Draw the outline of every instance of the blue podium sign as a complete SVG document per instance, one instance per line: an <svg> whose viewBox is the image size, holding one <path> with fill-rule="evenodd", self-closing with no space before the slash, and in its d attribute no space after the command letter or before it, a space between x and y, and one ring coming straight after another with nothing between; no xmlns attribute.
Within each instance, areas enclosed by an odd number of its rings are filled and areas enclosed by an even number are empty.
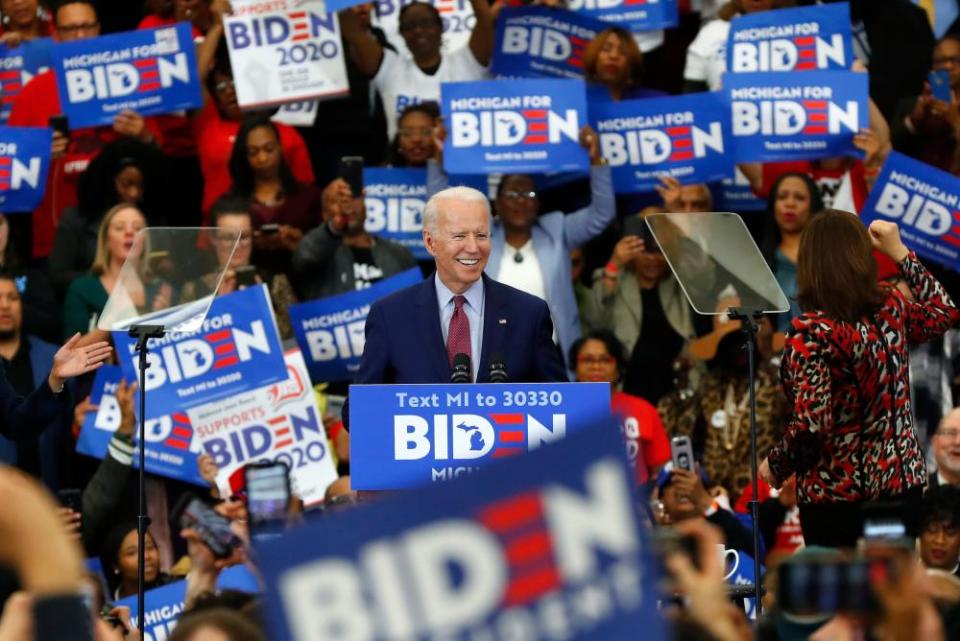
<svg viewBox="0 0 960 641"><path fill-rule="evenodd" d="M351 464L351 484L354 489L379 490L414 487L436 481L446 481L472 472L493 460L524 453L610 416L610 389L607 383L554 383L550 384L404 385L354 386L350 388Z"/></svg>
<svg viewBox="0 0 960 641"><path fill-rule="evenodd" d="M401 494L325 517L258 547L267 603L266 616L271 638L304 641L347 639L369 641L447 639L451 640L610 641L626 639L665 640L665 625L657 610L656 573L645 528L641 524L617 428L611 424L588 429L519 459L506 460L466 479Z"/></svg>

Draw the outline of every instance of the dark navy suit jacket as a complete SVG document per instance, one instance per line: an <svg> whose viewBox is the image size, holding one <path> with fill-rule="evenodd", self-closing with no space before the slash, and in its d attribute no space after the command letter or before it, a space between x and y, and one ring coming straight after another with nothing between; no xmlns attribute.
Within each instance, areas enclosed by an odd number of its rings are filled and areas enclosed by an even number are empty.
<svg viewBox="0 0 960 641"><path fill-rule="evenodd" d="M422 282L394 293L375 302L371 307L365 326L365 346L354 384L416 384L449 383L451 370L440 324L439 304L436 293L435 276L431 275ZM559 349L553 341L553 326L548 307L543 300L483 276L485 288L481 353L477 382L488 382L491 357L495 355L503 359L510 382L566 382L568 378ZM349 415L345 407L344 418Z"/></svg>

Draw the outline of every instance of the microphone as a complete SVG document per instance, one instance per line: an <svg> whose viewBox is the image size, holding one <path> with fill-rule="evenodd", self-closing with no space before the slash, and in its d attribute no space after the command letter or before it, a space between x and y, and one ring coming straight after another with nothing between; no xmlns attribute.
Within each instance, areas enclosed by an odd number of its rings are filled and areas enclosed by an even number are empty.
<svg viewBox="0 0 960 641"><path fill-rule="evenodd" d="M506 367L504 362L504 358L502 354L497 353L492 355L491 360L489 374L489 383L504 383L508 381L508 376Z"/></svg>
<svg viewBox="0 0 960 641"><path fill-rule="evenodd" d="M459 353L454 356L450 379L450 383L469 383L471 375L471 365L470 356L464 353Z"/></svg>

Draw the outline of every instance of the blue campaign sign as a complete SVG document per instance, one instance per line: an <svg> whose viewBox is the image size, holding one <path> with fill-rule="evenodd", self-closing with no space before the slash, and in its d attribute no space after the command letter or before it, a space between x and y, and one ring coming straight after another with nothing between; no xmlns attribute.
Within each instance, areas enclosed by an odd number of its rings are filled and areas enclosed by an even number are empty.
<svg viewBox="0 0 960 641"><path fill-rule="evenodd" d="M610 25L582 14L541 6L531 6L519 8L505 8L497 21L495 42L491 71L494 75L506 77L541 77L584 78L584 55L586 47L595 35Z"/></svg>
<svg viewBox="0 0 960 641"><path fill-rule="evenodd" d="M145 454L146 470L151 473L204 486L209 485L200 475L197 465L197 457L200 452L199 446L194 443L193 432L190 419L185 412L176 411L147 420L144 430L147 446ZM100 367L96 373L90 393L91 403L98 406L97 410L88 414L80 433L76 446L76 452L101 459L107 455L110 440L120 425L121 413L116 397L116 389L123 376L120 366L107 366ZM139 448L135 448L133 466L139 468ZM139 427L138 422L134 441L138 443Z"/></svg>
<svg viewBox="0 0 960 641"><path fill-rule="evenodd" d="M737 162L771 162L813 159L836 156L863 156L853 145L853 135L868 126L868 79L865 73L841 71L812 71L803 73L780 72L725 74L723 80L724 95L730 106L731 129L734 157Z"/></svg>
<svg viewBox="0 0 960 641"><path fill-rule="evenodd" d="M748 179L739 169L735 168L733 176L710 186L714 201L714 207L715 211L733 212L738 213L748 211L764 211L768 208L766 200L757 196L754 192Z"/></svg>
<svg viewBox="0 0 960 641"><path fill-rule="evenodd" d="M667 633L657 609L656 571L647 533L642 525L617 428L611 424L590 429L561 442L450 483L404 493L317 520L259 548L270 638L303 641L344 638L384 641L395 639L498 639L600 641L641 638L645 641L664 641Z"/></svg>
<svg viewBox="0 0 960 641"><path fill-rule="evenodd" d="M419 268L415 267L360 290L328 297L290 306L288 310L296 339L306 361L311 380L315 382L351 380L358 367L365 343L365 323L371 305L378 299L400 289L420 282L423 277Z"/></svg>
<svg viewBox="0 0 960 641"><path fill-rule="evenodd" d="M52 48L52 67L55 72L62 106L72 128L111 124L119 112L132 109L141 115L164 114L202 106L196 59L190 24L183 21L175 26L119 33L92 39L83 39L60 43Z"/></svg>
<svg viewBox="0 0 960 641"><path fill-rule="evenodd" d="M180 580L145 592L144 599L146 615L144 625L144 630L147 641L162 641L169 637L185 608L186 589L187 585L186 580ZM254 594L259 592L259 586L256 578L244 565L230 566L222 571L217 581L217 588L237 590ZM114 606L125 606L129 608L133 627L137 628L139 612L137 595L115 601Z"/></svg>
<svg viewBox="0 0 960 641"><path fill-rule="evenodd" d="M728 108L718 93L701 93L650 99L595 103L590 105L590 121L599 136L601 152L611 167L616 193L653 191L662 176L671 176L685 183L713 182L729 176L733 173L733 163L729 158Z"/></svg>
<svg viewBox="0 0 960 641"><path fill-rule="evenodd" d="M10 47L4 44L0 44L0 94L3 98L0 102L0 124L5 124L8 120L13 103L22 89L34 76L50 67L50 52L53 42L51 38L39 38L26 41L16 47Z"/></svg>
<svg viewBox="0 0 960 641"><path fill-rule="evenodd" d="M200 329L194 332L169 332L162 338L149 340L149 367L146 371L147 419L156 418L175 410L181 410L286 380L288 375L271 303L264 284L215 298ZM129 380L138 380L136 341L125 332L113 332L113 338L124 375Z"/></svg>
<svg viewBox="0 0 960 641"><path fill-rule="evenodd" d="M417 260L429 260L430 256L423 245L422 230L422 213L426 200L426 170L415 168L378 168L366 167L363 172L366 213L365 229L369 233L391 240L407 247Z"/></svg>
<svg viewBox="0 0 960 641"><path fill-rule="evenodd" d="M848 3L833 3L750 13L734 18L731 22L727 46L727 70L734 73L771 71L778 72L801 70L850 69L853 59L852 34L849 7Z"/></svg>
<svg viewBox="0 0 960 641"><path fill-rule="evenodd" d="M579 145L579 131L586 122L586 97L583 82L578 80L537 79L533 80L501 80L441 84L442 108L449 134L444 147L444 167L449 174L508 173L543 173L557 171L586 170L589 165L588 153Z"/></svg>
<svg viewBox="0 0 960 641"><path fill-rule="evenodd" d="M42 199L45 191L50 160L52 132L49 128L0 126L0 212L29 212L34 210Z"/></svg>
<svg viewBox="0 0 960 641"><path fill-rule="evenodd" d="M860 214L865 225L877 219L896 222L900 229L900 234L905 244L919 255L942 264L952 269L960 269L960 178L896 152L891 151Z"/></svg>
<svg viewBox="0 0 960 641"><path fill-rule="evenodd" d="M678 24L678 0L569 0L567 8L605 21L614 23L634 33L649 31L673 27Z"/></svg>
<svg viewBox="0 0 960 641"><path fill-rule="evenodd" d="M611 414L609 385L597 383L555 383L551 384L403 385L355 385L350 388L351 462L351 486L356 489L379 490L415 487L439 480L446 481L474 471L496 459L523 453L582 429Z"/></svg>

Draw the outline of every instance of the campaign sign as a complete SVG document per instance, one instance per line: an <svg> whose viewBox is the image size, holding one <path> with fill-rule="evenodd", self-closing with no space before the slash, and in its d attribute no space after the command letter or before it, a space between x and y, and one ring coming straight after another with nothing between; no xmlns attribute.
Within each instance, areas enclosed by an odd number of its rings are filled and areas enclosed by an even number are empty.
<svg viewBox="0 0 960 641"><path fill-rule="evenodd" d="M502 10L496 26L495 46L490 71L497 76L512 77L545 77L584 78L583 58L587 44L601 31L609 25L585 15L541 6L532 6L521 8L509 8Z"/></svg>
<svg viewBox="0 0 960 641"><path fill-rule="evenodd" d="M161 338L149 339L148 367L146 371L147 419L162 416L172 408L181 409L202 404L286 380L287 370L272 308L265 284L215 298L200 329L193 332L168 332ZM129 380L138 380L136 341L125 332L112 332L116 349L125 377Z"/></svg>
<svg viewBox="0 0 960 641"><path fill-rule="evenodd" d="M747 211L764 211L768 208L766 200L757 196L754 192L748 179L736 166L732 176L710 186L716 211L742 212Z"/></svg>
<svg viewBox="0 0 960 641"><path fill-rule="evenodd" d="M865 226L876 219L897 222L903 242L919 255L942 264L952 269L960 269L960 184L956 176L896 152L891 151L860 214Z"/></svg>
<svg viewBox="0 0 960 641"><path fill-rule="evenodd" d="M52 66L56 75L59 94L64 112L72 129L111 124L118 113L130 109L144 116L169 113L203 106L190 23L182 22L174 26L118 33L96 38L57 43L51 50Z"/></svg>
<svg viewBox="0 0 960 641"><path fill-rule="evenodd" d="M45 127L12 127L0 126L0 212L29 212L34 210L43 198L49 169L52 138L52 131Z"/></svg>
<svg viewBox="0 0 960 641"><path fill-rule="evenodd" d="M445 481L474 472L495 459L521 454L564 437L610 416L610 385L595 383L554 383L550 384L402 385L355 385L350 387L351 463L351 485L354 489L375 490L410 488L436 481Z"/></svg>
<svg viewBox="0 0 960 641"><path fill-rule="evenodd" d="M616 24L632 32L636 33L673 27L678 24L678 0L569 0L566 5L569 10L586 14L592 17Z"/></svg>
<svg viewBox="0 0 960 641"><path fill-rule="evenodd" d="M271 118L272 121L282 123L291 126L298 126L309 127L314 124L318 111L318 101L310 100L283 104Z"/></svg>
<svg viewBox="0 0 960 641"><path fill-rule="evenodd" d="M218 487L229 487L229 477L248 463L262 461L281 461L289 468L292 487L307 505L323 501L326 489L338 476L330 453L322 417L318 410L312 385L300 350L294 349L285 354L288 378L283 382L196 407L187 411L201 448L213 458L219 469L217 483Z"/></svg>
<svg viewBox="0 0 960 641"><path fill-rule="evenodd" d="M814 71L804 73L780 72L725 74L723 80L723 93L730 106L732 144L735 158L739 162L771 162L812 159L834 156L863 156L853 145L853 135L868 126L868 79L865 73L841 71Z"/></svg>
<svg viewBox="0 0 960 641"><path fill-rule="evenodd" d="M244 108L259 107L323 97L328 98L345 94L349 91L338 19L336 13L327 13L322 0L310 0L281 11L274 0L263 0L243 6L244 10L224 18L224 28L236 85L238 104Z"/></svg>
<svg viewBox="0 0 960 641"><path fill-rule="evenodd" d="M417 260L429 260L430 256L424 247L422 235L422 212L427 199L426 170L417 168L374 168L366 167L364 171L364 198L366 209L365 228L367 232L391 240L408 248Z"/></svg>
<svg viewBox="0 0 960 641"><path fill-rule="evenodd" d="M598 135L602 154L611 168L616 193L653 191L663 176L671 176L685 183L712 182L732 174L733 164L728 157L728 109L718 93L700 93L660 98L595 103L590 106L590 121Z"/></svg>
<svg viewBox="0 0 960 641"><path fill-rule="evenodd" d="M734 73L771 71L782 72L801 70L850 69L853 60L852 35L849 7L847 3L826 4L759 12L739 16L731 20L727 46L727 70Z"/></svg>
<svg viewBox="0 0 960 641"><path fill-rule="evenodd" d="M416 2L427 1L437 9L443 24L443 51L452 52L467 45L476 21L470 0L380 0L376 0L375 10L371 12L372 23L383 30L388 41L395 45L402 54L410 59L411 55L399 30L399 12L405 6ZM354 4L362 4L358 1L346 0ZM398 106L398 112L402 110L402 106Z"/></svg>
<svg viewBox="0 0 960 641"><path fill-rule="evenodd" d="M145 592L144 599L146 613L144 624L145 641L165 641L176 626L178 620L185 609L187 580L180 580ZM241 564L223 569L217 581L217 588L221 590L225 589L236 590L254 594L259 593L259 586L256 578L251 571ZM133 628L137 629L139 612L137 594L113 602L115 606L125 606L129 608Z"/></svg>
<svg viewBox="0 0 960 641"><path fill-rule="evenodd" d="M207 482L200 476L196 460L200 451L193 438L193 430L188 416L179 410L147 419L144 430L147 447L145 453L146 472L205 486ZM91 403L98 406L97 411L88 413L81 430L76 446L76 452L100 459L106 457L110 441L121 423L121 410L116 398L116 390L123 377L120 366L100 366L96 373L90 395ZM135 447L133 466L139 468L139 451ZM136 424L135 443L139 442L139 423Z"/></svg>
<svg viewBox="0 0 960 641"><path fill-rule="evenodd" d="M12 48L4 44L0 44L0 94L3 98L0 102L0 124L5 124L8 120L13 103L24 86L36 75L50 68L50 50L53 43L51 38L38 38L25 41L18 46Z"/></svg>
<svg viewBox="0 0 960 641"><path fill-rule="evenodd" d="M266 543L259 549L270 638L309 641L344 639L359 641L448 639L608 641L626 639L665 640L664 620L657 611L656 573L647 534L638 515L631 479L616 426L604 424L517 459L504 461L475 476L390 497L324 518Z"/></svg>
<svg viewBox="0 0 960 641"><path fill-rule="evenodd" d="M450 174L505 173L542 173L554 171L586 170L589 165L588 153L579 145L579 131L586 121L586 100L583 82L578 80L537 79L532 80L501 80L448 83L441 84L442 110L449 131L444 151L444 168Z"/></svg>
<svg viewBox="0 0 960 641"><path fill-rule="evenodd" d="M418 283L423 279L419 268L415 267L376 283L367 288L290 306L288 310L296 339L306 359L311 379L316 382L326 381L351 380L358 367L365 343L365 325L370 307L376 300L399 289Z"/></svg>

